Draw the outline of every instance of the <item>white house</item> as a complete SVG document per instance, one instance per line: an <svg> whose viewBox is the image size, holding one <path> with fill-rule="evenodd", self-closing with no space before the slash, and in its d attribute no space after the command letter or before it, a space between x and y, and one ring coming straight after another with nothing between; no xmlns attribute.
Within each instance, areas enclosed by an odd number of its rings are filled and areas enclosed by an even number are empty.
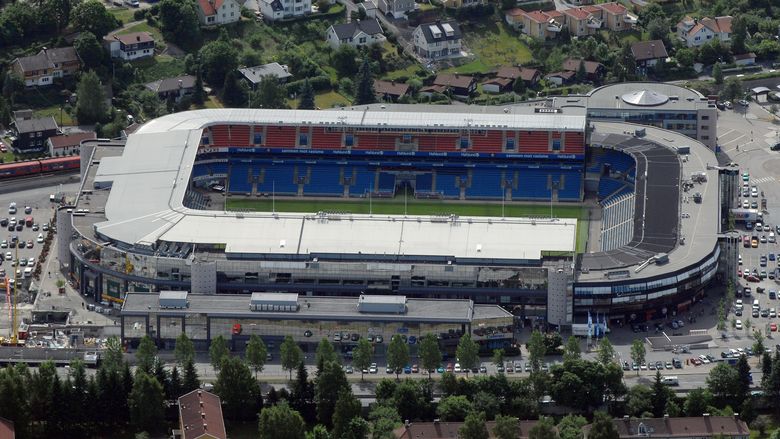
<svg viewBox="0 0 780 439"><path fill-rule="evenodd" d="M734 62L736 65L743 66L754 65L756 62L756 54L752 52L748 53L734 55Z"/></svg>
<svg viewBox="0 0 780 439"><path fill-rule="evenodd" d="M413 33L414 51L424 58L433 60L434 59L452 58L461 56L462 42L462 34L459 26L456 21L452 21L442 22L438 21L435 23L417 25Z"/></svg>
<svg viewBox="0 0 780 439"><path fill-rule="evenodd" d="M107 48L112 58L119 58L126 61L130 61L138 59L152 57L154 56L155 42L152 35L147 32L137 32L117 35L111 35L104 37L104 44Z"/></svg>
<svg viewBox="0 0 780 439"><path fill-rule="evenodd" d="M358 5L358 8L365 12L367 18L375 18L377 13L378 8L374 0L366 0Z"/></svg>
<svg viewBox="0 0 780 439"><path fill-rule="evenodd" d="M687 47L698 47L714 39L718 39L723 42L730 41L733 16L722 16L713 18L705 17L699 20L686 15L677 25L677 33L680 39L685 42Z"/></svg>
<svg viewBox="0 0 780 439"><path fill-rule="evenodd" d="M417 6L414 0L377 0L377 7L386 15L391 15L395 18L403 18L406 13L415 10Z"/></svg>
<svg viewBox="0 0 780 439"><path fill-rule="evenodd" d="M23 79L27 87L52 85L54 79L72 75L79 71L80 67L80 59L74 47L67 47L48 49L45 46L38 54L31 56L17 58L11 64L11 70Z"/></svg>
<svg viewBox="0 0 780 439"><path fill-rule="evenodd" d="M241 4L236 0L198 0L198 7L196 8L200 22L205 26L217 26L236 22L240 20L240 12Z"/></svg>
<svg viewBox="0 0 780 439"><path fill-rule="evenodd" d="M274 21L306 15L312 13L312 5L311 0L259 0L260 7L263 17L266 21Z"/></svg>
<svg viewBox="0 0 780 439"><path fill-rule="evenodd" d="M382 29L377 19L373 19L359 20L348 23L338 24L333 25L328 29L326 37L329 45L333 48L337 48L343 44L347 44L356 47L364 46L385 41Z"/></svg>

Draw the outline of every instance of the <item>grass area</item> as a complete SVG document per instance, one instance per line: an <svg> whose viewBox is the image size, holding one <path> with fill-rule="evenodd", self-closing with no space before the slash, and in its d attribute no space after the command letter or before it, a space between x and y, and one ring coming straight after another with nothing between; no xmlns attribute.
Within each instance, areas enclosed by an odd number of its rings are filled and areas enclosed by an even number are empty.
<svg viewBox="0 0 780 439"><path fill-rule="evenodd" d="M62 111L60 106L55 105L35 110L33 115L36 117L42 117L53 116L57 123L60 127L65 126L75 125L75 122L69 113L63 110Z"/></svg>
<svg viewBox="0 0 780 439"><path fill-rule="evenodd" d="M268 198L257 199L237 198L227 198L226 203L226 210L262 211L304 212L333 211L363 214L368 214L370 209L373 214L404 214L405 209L408 215L442 215L455 214L465 216L489 216L500 217L502 213L502 203L457 202L438 200L423 200L408 198L405 204L403 196L390 199L373 199L370 207L368 199L345 200L341 199L280 199L272 200ZM553 205L553 215L562 218L578 218L576 249L578 253L584 252L588 231L588 216L587 209L578 205ZM550 217L550 206L543 203L537 204L520 204L510 203L503 206L504 215L508 217Z"/></svg>
<svg viewBox="0 0 780 439"><path fill-rule="evenodd" d="M162 45L164 40L161 31L157 28L150 25L146 22L140 23L117 32L118 35L133 33L138 32L146 32L150 33L153 37L156 45L158 49Z"/></svg>
<svg viewBox="0 0 780 439"><path fill-rule="evenodd" d="M332 108L338 106L347 106L351 104L350 99L335 91L329 91L327 92L320 92L315 95L315 105L321 109ZM297 108L299 100L298 98L294 99L288 99L287 103L290 108Z"/></svg>
<svg viewBox="0 0 780 439"><path fill-rule="evenodd" d="M209 96L208 99L204 104L204 108L222 108L225 106L218 99L216 96Z"/></svg>
<svg viewBox="0 0 780 439"><path fill-rule="evenodd" d="M473 53L475 57L474 61L458 67L448 68L446 72L473 73L485 73L504 65L514 65L528 63L532 58L531 51L503 21L496 21L492 16L488 19L467 25L464 31L466 48Z"/></svg>
<svg viewBox="0 0 780 439"><path fill-rule="evenodd" d="M111 8L107 10L124 24L129 23L135 20L134 15L135 9L123 8Z"/></svg>
<svg viewBox="0 0 780 439"><path fill-rule="evenodd" d="M159 55L152 58L147 58L133 62L133 64L138 70L139 74L144 82L149 82L169 77L173 77L185 74L184 59L175 58L168 55Z"/></svg>
<svg viewBox="0 0 780 439"><path fill-rule="evenodd" d="M407 68L391 71L386 73L381 79L388 80L395 80L401 77L413 78L417 77L416 73L421 67L418 63L413 63L406 67Z"/></svg>

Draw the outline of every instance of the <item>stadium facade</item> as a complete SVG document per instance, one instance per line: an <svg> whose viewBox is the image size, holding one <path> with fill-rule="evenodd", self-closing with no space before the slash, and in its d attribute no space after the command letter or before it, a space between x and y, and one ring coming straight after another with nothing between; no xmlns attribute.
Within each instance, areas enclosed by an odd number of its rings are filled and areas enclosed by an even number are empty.
<svg viewBox="0 0 780 439"><path fill-rule="evenodd" d="M274 110L204 110L174 114L150 121L122 143L95 141L82 145L82 189L75 204L58 211L59 236L74 236L59 245L61 266L84 295L121 304L127 296L146 301L152 296L137 293L170 290L190 291L191 296L241 294L257 292L286 292L317 300L345 300L365 295L405 296L412 300L468 300L475 305L501 305L517 317L569 327L595 311L614 321L641 320L682 310L699 298L718 267L718 171L707 167L716 160L708 146L675 132L649 127L638 138L635 124L588 122L585 108L561 107L548 100L547 105L465 108L375 106L328 111ZM604 216L597 251L575 256L577 219L350 214L338 213L229 212L208 203L201 195L216 187L228 197L317 197L366 199L395 196L400 190L412 197L494 202L529 201L547 205L596 199ZM122 313L136 318L142 307L130 304ZM689 187L692 173L707 175ZM706 195L692 203L690 189Z"/></svg>

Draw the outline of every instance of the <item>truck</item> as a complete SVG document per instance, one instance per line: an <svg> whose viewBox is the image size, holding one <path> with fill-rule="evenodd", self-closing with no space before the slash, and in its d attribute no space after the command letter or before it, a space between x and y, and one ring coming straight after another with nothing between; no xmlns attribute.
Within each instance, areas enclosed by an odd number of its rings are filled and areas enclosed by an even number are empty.
<svg viewBox="0 0 780 439"><path fill-rule="evenodd" d="M731 212L734 217L735 221L751 222L762 221L762 214L756 209L733 208L735 209L731 209Z"/></svg>

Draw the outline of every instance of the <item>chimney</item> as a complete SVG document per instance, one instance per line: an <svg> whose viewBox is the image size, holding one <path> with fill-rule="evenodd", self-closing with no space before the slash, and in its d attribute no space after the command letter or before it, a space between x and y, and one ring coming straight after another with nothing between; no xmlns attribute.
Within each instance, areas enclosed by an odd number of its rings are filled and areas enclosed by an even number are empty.
<svg viewBox="0 0 780 439"><path fill-rule="evenodd" d="M183 88L183 80L179 79L178 81L178 85L179 89Z"/></svg>
<svg viewBox="0 0 780 439"><path fill-rule="evenodd" d="M140 35L138 35L136 36L137 42L140 42Z"/></svg>
<svg viewBox="0 0 780 439"><path fill-rule="evenodd" d="M411 423L408 419L404 421L404 425L407 430L411 427Z"/></svg>
<svg viewBox="0 0 780 439"><path fill-rule="evenodd" d="M669 414L664 413L666 414L663 415L664 419L668 420L669 418Z"/></svg>
<svg viewBox="0 0 780 439"><path fill-rule="evenodd" d="M740 413L734 413L734 418L735 420L739 420L740 419L739 414Z"/></svg>
<svg viewBox="0 0 780 439"><path fill-rule="evenodd" d="M201 415L202 419L205 419L206 415L205 417L205 412L201 412Z"/></svg>
<svg viewBox="0 0 780 439"><path fill-rule="evenodd" d="M705 413L704 412L703 417L708 418L710 417L710 413Z"/></svg>
<svg viewBox="0 0 780 439"><path fill-rule="evenodd" d="M200 390L198 390L197 393L198 396L201 396L202 395L202 391Z"/></svg>

